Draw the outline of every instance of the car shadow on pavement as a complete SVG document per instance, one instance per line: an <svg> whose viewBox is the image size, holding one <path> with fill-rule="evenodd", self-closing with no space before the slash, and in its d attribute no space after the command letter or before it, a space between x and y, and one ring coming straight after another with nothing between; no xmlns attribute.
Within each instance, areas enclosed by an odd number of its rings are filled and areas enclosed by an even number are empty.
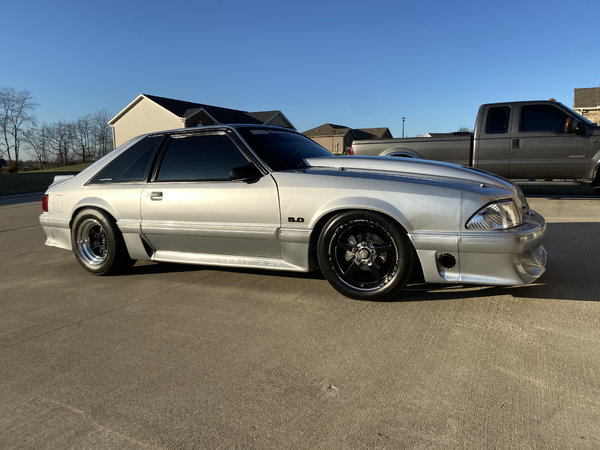
<svg viewBox="0 0 600 450"><path fill-rule="evenodd" d="M400 296L392 301L403 302L469 299L499 296L512 296L512 298L587 301L600 301L599 274L597 260L600 253L600 222L583 222L579 223L554 223L548 224L544 245L548 252L547 270L541 278L532 284L520 286L445 285L441 284L416 283L408 284ZM139 262L130 270L129 276L209 270L236 273L252 273L264 276L322 280L327 283L319 270L307 273L244 268L235 268L165 263Z"/></svg>

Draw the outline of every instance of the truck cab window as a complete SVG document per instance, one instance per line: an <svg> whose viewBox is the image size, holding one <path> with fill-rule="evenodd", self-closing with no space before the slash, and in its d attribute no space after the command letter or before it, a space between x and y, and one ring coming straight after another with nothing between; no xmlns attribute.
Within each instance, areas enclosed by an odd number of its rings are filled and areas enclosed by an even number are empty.
<svg viewBox="0 0 600 450"><path fill-rule="evenodd" d="M510 106L500 106L498 107L490 107L488 111L485 130L486 134L504 134L508 132L509 123L510 115Z"/></svg>
<svg viewBox="0 0 600 450"><path fill-rule="evenodd" d="M557 133L565 133L565 122L568 117L567 113L556 107L551 105L527 105L522 107L519 131L523 132L546 131Z"/></svg>

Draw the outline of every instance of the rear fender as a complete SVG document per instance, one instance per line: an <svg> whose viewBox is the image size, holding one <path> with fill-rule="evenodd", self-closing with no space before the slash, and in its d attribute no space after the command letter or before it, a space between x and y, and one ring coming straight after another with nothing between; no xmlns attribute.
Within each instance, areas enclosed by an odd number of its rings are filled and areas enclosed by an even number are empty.
<svg viewBox="0 0 600 450"><path fill-rule="evenodd" d="M95 197L91 197L80 200L73 208L70 219L71 225L75 217L80 210L87 208L91 208L100 210L106 212L114 218L115 222L118 221L118 215L116 211L108 202L101 198Z"/></svg>
<svg viewBox="0 0 600 450"><path fill-rule="evenodd" d="M401 157L423 159L421 155L417 152L413 150L405 148L392 148L388 149L381 153L381 157L382 156Z"/></svg>

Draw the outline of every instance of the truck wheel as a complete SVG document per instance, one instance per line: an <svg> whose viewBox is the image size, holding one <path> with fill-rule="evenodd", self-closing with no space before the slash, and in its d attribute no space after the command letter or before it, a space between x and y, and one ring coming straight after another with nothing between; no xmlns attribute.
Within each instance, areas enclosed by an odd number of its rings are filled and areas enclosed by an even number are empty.
<svg viewBox="0 0 600 450"><path fill-rule="evenodd" d="M592 184L592 188L594 192L596 195L600 195L600 168L597 174L595 180Z"/></svg>
<svg viewBox="0 0 600 450"><path fill-rule="evenodd" d="M133 265L134 261L130 259L122 235L113 222L107 215L97 209L85 209L78 213L74 220L71 232L72 248L78 262L88 271L96 275L106 275L115 274Z"/></svg>
<svg viewBox="0 0 600 450"><path fill-rule="evenodd" d="M362 300L373 300L378 301L391 299L399 295L412 271L413 261L413 253L411 245L404 230L391 220L379 214L364 211L351 211L336 215L327 222L319 238L317 251L319 265L325 277L334 288L347 297Z"/></svg>

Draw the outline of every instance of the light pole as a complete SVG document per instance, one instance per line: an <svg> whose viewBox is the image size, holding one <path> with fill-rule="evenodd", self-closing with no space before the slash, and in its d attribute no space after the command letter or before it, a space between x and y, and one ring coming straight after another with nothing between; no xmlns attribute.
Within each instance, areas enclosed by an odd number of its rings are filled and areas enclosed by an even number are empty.
<svg viewBox="0 0 600 450"><path fill-rule="evenodd" d="M402 117L402 138L406 137L405 136L404 127L405 129L405 123L406 117Z"/></svg>

